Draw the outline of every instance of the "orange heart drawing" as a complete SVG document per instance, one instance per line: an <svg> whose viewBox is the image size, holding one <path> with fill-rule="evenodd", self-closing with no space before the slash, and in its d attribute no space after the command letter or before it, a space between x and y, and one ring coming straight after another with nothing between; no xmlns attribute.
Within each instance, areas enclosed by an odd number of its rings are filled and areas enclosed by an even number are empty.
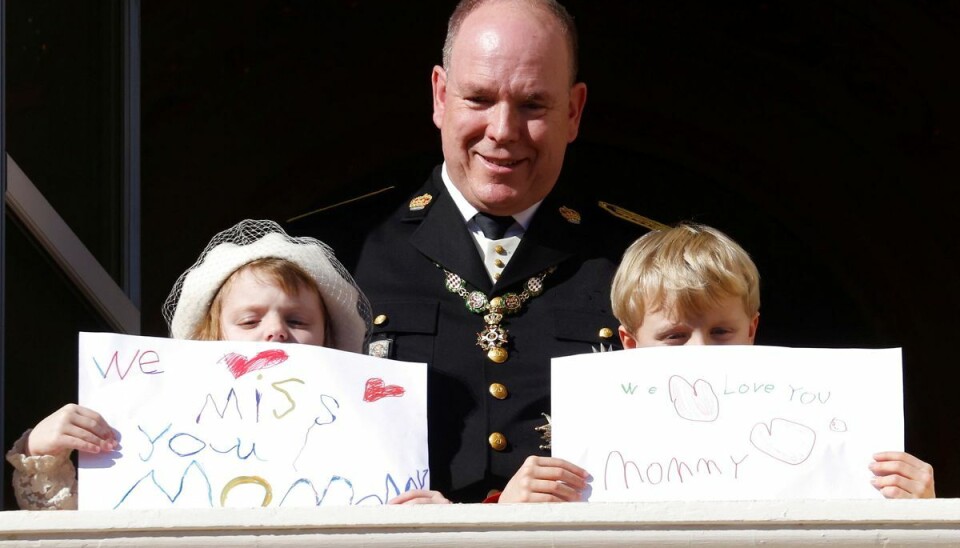
<svg viewBox="0 0 960 548"><path fill-rule="evenodd" d="M249 359L242 355L234 353L230 353L224 356L223 361L226 362L228 370L236 379L249 372L273 367L282 363L288 359L288 355L282 350L276 349L274 350L266 350L261 352Z"/></svg>
<svg viewBox="0 0 960 548"><path fill-rule="evenodd" d="M379 378L371 378L366 381L363 400L369 402L374 402L385 397L402 397L405 392L404 388L398 385L385 385L383 380Z"/></svg>

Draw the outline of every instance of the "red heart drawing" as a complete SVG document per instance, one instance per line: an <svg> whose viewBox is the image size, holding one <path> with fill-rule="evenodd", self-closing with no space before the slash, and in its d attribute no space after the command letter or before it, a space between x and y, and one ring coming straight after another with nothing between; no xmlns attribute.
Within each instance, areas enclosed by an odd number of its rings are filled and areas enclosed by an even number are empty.
<svg viewBox="0 0 960 548"><path fill-rule="evenodd" d="M366 381L363 400L369 402L374 402L385 397L402 397L405 392L403 387L396 385L385 385L383 380L379 378L371 378Z"/></svg>
<svg viewBox="0 0 960 548"><path fill-rule="evenodd" d="M245 356L234 353L230 353L224 356L223 361L226 362L228 370L236 379L248 372L270 368L280 364L287 360L289 356L282 350L276 349L263 351L248 360Z"/></svg>

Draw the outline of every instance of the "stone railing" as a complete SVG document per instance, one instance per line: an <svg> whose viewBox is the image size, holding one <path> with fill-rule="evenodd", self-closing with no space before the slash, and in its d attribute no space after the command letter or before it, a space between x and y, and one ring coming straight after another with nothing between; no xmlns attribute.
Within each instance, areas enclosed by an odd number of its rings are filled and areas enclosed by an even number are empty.
<svg viewBox="0 0 960 548"><path fill-rule="evenodd" d="M285 546L433 547L438 546L564 546L708 546L737 547L747 545L780 546L905 546L960 546L960 498L916 501L805 501L605 503L502 505L488 504L278 509L245 509L61 512L0 512L0 546Z"/></svg>

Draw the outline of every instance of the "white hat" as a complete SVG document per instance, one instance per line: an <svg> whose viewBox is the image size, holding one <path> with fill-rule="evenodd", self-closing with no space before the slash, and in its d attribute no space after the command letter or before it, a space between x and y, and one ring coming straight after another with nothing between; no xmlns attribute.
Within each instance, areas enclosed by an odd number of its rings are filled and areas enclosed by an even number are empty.
<svg viewBox="0 0 960 548"><path fill-rule="evenodd" d="M369 332L371 309L369 303L343 265L336 259L332 249L324 243L310 237L291 237L275 222L267 220L244 220L236 225L215 235L195 263L180 276L163 306L163 314L168 323L171 337L181 339L189 338L205 318L213 299L227 278L237 270L252 261L267 258L280 258L294 263L316 282L328 314L335 349L361 353Z"/></svg>

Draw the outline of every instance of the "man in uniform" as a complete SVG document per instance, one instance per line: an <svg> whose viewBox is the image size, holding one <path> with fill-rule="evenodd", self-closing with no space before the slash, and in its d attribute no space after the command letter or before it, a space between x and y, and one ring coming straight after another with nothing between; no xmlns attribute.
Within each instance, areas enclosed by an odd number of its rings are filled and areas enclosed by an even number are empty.
<svg viewBox="0 0 960 548"><path fill-rule="evenodd" d="M576 138L588 90L577 79L577 37L571 16L554 0L465 0L450 18L442 65L433 69L433 121L441 132L444 161L421 188L367 235L360 248L353 274L373 305L374 325L369 353L401 360L428 363L428 409L431 486L455 501L577 501L586 473L575 465L549 456L549 448L541 438L550 412L550 360L554 357L609 349L618 341L609 298L610 283L622 250L639 232L583 196L588 181L559 181L567 145Z"/></svg>

